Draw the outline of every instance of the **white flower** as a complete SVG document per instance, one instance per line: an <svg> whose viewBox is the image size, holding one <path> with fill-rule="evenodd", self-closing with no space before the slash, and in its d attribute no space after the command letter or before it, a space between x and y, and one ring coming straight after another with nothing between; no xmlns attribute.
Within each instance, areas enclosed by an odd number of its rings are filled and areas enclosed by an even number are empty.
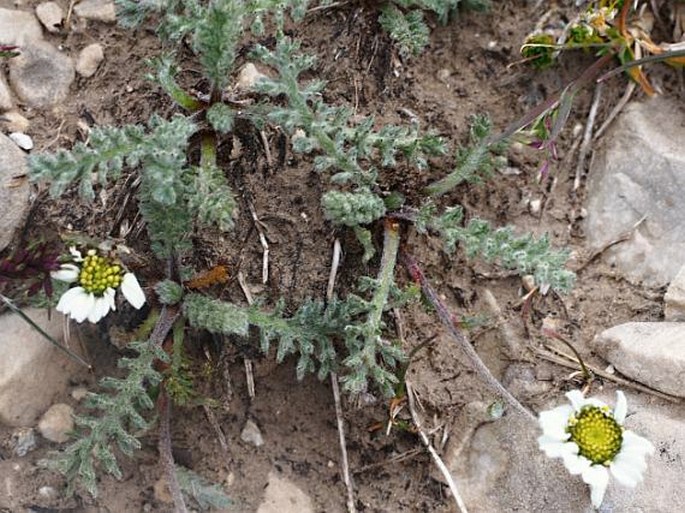
<svg viewBox="0 0 685 513"><path fill-rule="evenodd" d="M76 283L80 285L69 289L60 298L56 310L69 316L80 323L87 319L93 323L97 323L108 314L110 310L115 310L115 292L119 287L126 300L136 309L140 309L145 302L145 295L134 274L130 273L124 273L120 265L112 262L106 257L98 256L96 250L89 250L85 258L73 246L69 250L76 265L72 263L63 264L59 270L52 273L52 278L69 283Z"/></svg>
<svg viewBox="0 0 685 513"><path fill-rule="evenodd" d="M551 458L562 458L565 466L572 475L581 475L584 482L590 486L592 504L596 509L601 505L609 480L610 474L622 485L634 487L642 480L642 475L646 468L645 456L654 452L654 446L647 440L630 431L623 428L627 410L627 402L624 394L618 390L616 406L613 412L601 401L584 397L580 391L575 390L565 394L571 403L540 413L539 421L544 434L538 438L539 447Z"/></svg>

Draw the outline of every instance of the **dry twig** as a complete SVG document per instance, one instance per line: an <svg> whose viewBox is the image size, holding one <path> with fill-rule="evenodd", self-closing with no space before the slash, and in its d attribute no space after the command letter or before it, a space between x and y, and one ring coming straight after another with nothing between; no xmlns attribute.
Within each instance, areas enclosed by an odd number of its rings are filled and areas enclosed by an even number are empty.
<svg viewBox="0 0 685 513"><path fill-rule="evenodd" d="M637 86L636 82L630 81L623 95L619 101L594 135L594 140L598 140L605 131L611 124L615 118L623 109L630 99Z"/></svg>
<svg viewBox="0 0 685 513"><path fill-rule="evenodd" d="M650 388L646 386L624 378L611 374L596 367L586 364L587 369L597 376L614 382L620 385L632 388L643 393L647 393L674 403L681 403L681 399ZM538 356L546 360L564 367L576 370L581 370L577 360L571 356L556 348L545 346L549 349L547 350L536 347L532 348Z"/></svg>
<svg viewBox="0 0 685 513"><path fill-rule="evenodd" d="M603 88L603 83L601 82L596 86L591 107L589 112L579 153L575 173L573 189L575 192L580 186L581 177L584 173L584 167L587 156L591 149L592 140L592 135L598 109L599 104L601 100Z"/></svg>
<svg viewBox="0 0 685 513"><path fill-rule="evenodd" d="M250 358L244 358L244 362L248 395L252 401L256 395L255 389L254 376L252 362ZM254 301L251 293L247 285L242 271L239 271L237 275L238 282L244 294L249 305L252 305Z"/></svg>
<svg viewBox="0 0 685 513"><path fill-rule="evenodd" d="M576 274L580 272L598 257L613 246L622 242L626 241L631 238L634 232L647 218L647 214L646 214L641 218L629 229L622 233L616 238L608 242L591 254L586 260L573 270Z"/></svg>
<svg viewBox="0 0 685 513"><path fill-rule="evenodd" d="M258 217L254 205L248 201L248 206L257 231L258 231L260 243L263 249L262 274L262 283L265 284L268 282L269 274L269 246L263 228L263 224Z"/></svg>

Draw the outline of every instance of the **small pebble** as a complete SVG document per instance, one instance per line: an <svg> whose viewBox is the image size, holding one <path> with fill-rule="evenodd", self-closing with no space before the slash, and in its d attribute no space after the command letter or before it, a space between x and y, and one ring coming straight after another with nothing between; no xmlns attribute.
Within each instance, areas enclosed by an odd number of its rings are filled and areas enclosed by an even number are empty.
<svg viewBox="0 0 685 513"><path fill-rule="evenodd" d="M255 422L248 420L245 425L241 433L240 437L243 442L249 443L257 447L263 446L264 442L261 432Z"/></svg>
<svg viewBox="0 0 685 513"><path fill-rule="evenodd" d="M35 10L39 20L48 31L53 33L58 32L63 20L64 14L61 7L55 2L50 1L48 2L44 2L38 5Z"/></svg>
<svg viewBox="0 0 685 513"><path fill-rule="evenodd" d="M524 289L528 292L532 291L535 287L535 279L533 275L524 275L521 280L523 285Z"/></svg>
<svg viewBox="0 0 685 513"><path fill-rule="evenodd" d="M53 498L57 497L57 493L56 489L50 486L43 486L39 488L38 492L41 497L48 498Z"/></svg>
<svg viewBox="0 0 685 513"><path fill-rule="evenodd" d="M31 137L21 132L13 132L9 134L9 138L18 146L24 150L29 151L34 148L34 144Z"/></svg>
<svg viewBox="0 0 685 513"><path fill-rule="evenodd" d="M535 216L539 215L541 210L542 202L540 199L530 200L529 207L530 213Z"/></svg>
<svg viewBox="0 0 685 513"><path fill-rule="evenodd" d="M253 90L256 84L261 80L268 77L262 73L251 63L246 63L239 72L236 82L236 89L246 91Z"/></svg>
<svg viewBox="0 0 685 513"><path fill-rule="evenodd" d="M38 428L42 436L48 440L59 443L63 443L68 441L70 432L74 429L73 412L73 408L67 404L59 403L49 408L43 416L38 424Z"/></svg>
<svg viewBox="0 0 685 513"><path fill-rule="evenodd" d="M80 53L76 62L75 68L79 75L88 78L95 74L98 67L104 58L104 53L102 45L94 43L84 48Z"/></svg>
<svg viewBox="0 0 685 513"><path fill-rule="evenodd" d="M449 79L451 74L450 70L444 68L439 70L438 70L436 74L436 78L441 82L446 84L447 83Z"/></svg>
<svg viewBox="0 0 685 513"><path fill-rule="evenodd" d="M72 390L71 395L74 400L79 401L80 401L86 397L88 393L88 390L84 387L77 387Z"/></svg>

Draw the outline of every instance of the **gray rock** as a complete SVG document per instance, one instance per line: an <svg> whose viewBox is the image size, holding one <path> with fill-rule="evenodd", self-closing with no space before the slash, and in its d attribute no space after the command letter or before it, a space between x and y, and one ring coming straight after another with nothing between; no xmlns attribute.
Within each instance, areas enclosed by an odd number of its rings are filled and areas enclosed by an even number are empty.
<svg viewBox="0 0 685 513"><path fill-rule="evenodd" d="M59 403L50 407L41 418L38 425L38 429L43 437L50 441L61 443L68 441L70 432L74 429L73 408L67 404Z"/></svg>
<svg viewBox="0 0 685 513"><path fill-rule="evenodd" d="M51 106L65 99L69 91L69 88L75 77L74 66L71 59L57 50L54 46L46 42L34 42L30 45L25 47L20 55L10 60L10 84L19 98L31 106L41 108Z"/></svg>
<svg viewBox="0 0 685 513"><path fill-rule="evenodd" d="M26 180L17 181L17 177L28 173L25 154L16 145L13 141L4 135L0 134L0 251L6 248L12 239L16 230L22 226L28 211L29 203L29 186ZM0 331L0 339L4 336Z"/></svg>
<svg viewBox="0 0 685 513"><path fill-rule="evenodd" d="M675 278L670 284L664 297L665 306L664 311L665 321L685 321L685 266L683 266Z"/></svg>
<svg viewBox="0 0 685 513"><path fill-rule="evenodd" d="M268 482L263 500L259 506L256 513L314 513L314 509L312 503L311 498L306 494L291 481L281 476L275 472L270 472Z"/></svg>
<svg viewBox="0 0 685 513"><path fill-rule="evenodd" d="M34 428L18 428L12 432L10 445L14 454L19 457L23 457L29 452L36 448L36 440Z"/></svg>
<svg viewBox="0 0 685 513"><path fill-rule="evenodd" d="M9 132L26 132L30 126L30 122L23 116L19 112L15 111L9 111L0 115L0 122L5 129Z"/></svg>
<svg viewBox="0 0 685 513"><path fill-rule="evenodd" d="M39 22L32 13L22 11L0 8L0 32L3 44L23 46L30 42L41 40L43 36L41 27Z"/></svg>
<svg viewBox="0 0 685 513"><path fill-rule="evenodd" d="M624 375L660 391L680 397L685 397L685 324L668 322L632 322L619 325L609 329L596 336L592 343L593 349Z"/></svg>
<svg viewBox="0 0 685 513"><path fill-rule="evenodd" d="M81 367L53 346L16 314L6 313L0 316L0 344L3 356L0 360L0 422L17 427L34 425L39 416L52 404L57 396L66 393L70 379ZM63 317L54 313L49 321L46 310L32 309L25 309L25 313L57 341L63 342ZM73 335L69 346L71 350L77 350L80 345Z"/></svg>
<svg viewBox="0 0 685 513"><path fill-rule="evenodd" d="M679 192L685 189L685 154L682 150L685 139L685 110L681 102L660 97L644 103L633 103L627 106L610 133L606 136L604 146L596 151L591 166L589 180L586 231L590 245L598 248L628 230L646 214L646 219L635 232L632 238L607 251L606 258L617 265L627 278L634 281L642 281L651 286L662 286L671 281L680 269L685 248L685 205Z"/></svg>
<svg viewBox="0 0 685 513"><path fill-rule="evenodd" d="M77 15L82 18L110 23L116 21L116 13L114 3L112 0L84 0L75 5L74 10Z"/></svg>
<svg viewBox="0 0 685 513"><path fill-rule="evenodd" d="M514 511L533 513L589 513L593 511L588 490L581 480L569 476L562 464L548 458L540 451L536 440L540 433L537 424L516 414L509 414L494 422L480 424L457 457L450 462L449 469L470 513L508 513ZM461 436L458 432L452 430L452 436Z"/></svg>
<svg viewBox="0 0 685 513"><path fill-rule="evenodd" d="M89 45L82 50L79 55L76 62L76 71L82 76L87 78L93 75L104 58L104 53L102 45L94 43Z"/></svg>
<svg viewBox="0 0 685 513"><path fill-rule="evenodd" d="M57 3L50 1L44 2L36 6L36 15L44 27L50 32L58 32L63 20L64 16L63 10Z"/></svg>
<svg viewBox="0 0 685 513"><path fill-rule="evenodd" d="M4 75L4 71L0 70L0 111L4 111L12 109L13 105L12 95Z"/></svg>
<svg viewBox="0 0 685 513"><path fill-rule="evenodd" d="M240 437L243 442L249 443L257 447L263 446L264 442L263 437L259 428L256 423L248 419L241 433Z"/></svg>

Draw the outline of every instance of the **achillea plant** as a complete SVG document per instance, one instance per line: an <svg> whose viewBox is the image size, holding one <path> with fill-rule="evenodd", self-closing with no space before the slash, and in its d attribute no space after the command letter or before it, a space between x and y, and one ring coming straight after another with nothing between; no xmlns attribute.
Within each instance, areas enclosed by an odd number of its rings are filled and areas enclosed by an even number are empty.
<svg viewBox="0 0 685 513"><path fill-rule="evenodd" d="M401 346L386 330L385 311L407 299L395 282L395 269L401 249L403 227L442 237L449 252L463 247L469 257L485 259L523 273L534 273L542 284L563 289L570 287L572 275L563 269L565 254L552 251L546 238L515 237L509 228L496 229L475 217L465 224L461 206L434 207L435 200L464 182L486 179L493 163L493 149L484 143L489 124L476 117L472 134L473 148L458 151L455 171L428 188L424 206L405 205L401 196L384 186L384 174L400 161L424 171L433 159L447 155L447 141L432 132L424 132L417 126L378 125L370 116L354 122L349 108L327 104L320 94L326 84L316 80L302 85L301 74L312 66L314 58L300 53L298 42L285 36L282 29L285 12L302 15L303 2L219 0L166 0L138 2L119 0L118 5L126 23L140 23L153 11L159 18L158 33L168 43L189 41L206 78L207 91L187 93L175 80L178 67L171 53L154 60L155 78L183 111L166 120L154 115L146 126L103 127L93 130L88 144L78 143L71 149L30 157L31 178L49 182L54 197L75 184L85 201L94 197L94 178L99 188L120 179L124 171L138 173L137 206L146 225L152 251L167 270L165 278L153 286L163 309L153 309L147 324L149 339L132 345L137 355L121 362L128 376L102 381L108 392L92 396L89 404L100 413L79 419L80 437L58 457L56 466L70 478L72 489L79 480L90 493L96 493L96 466L115 476L121 476L112 447L117 446L127 455L139 445L136 435L151 425L141 414L154 405L149 389L159 392L160 451L178 509L182 500L181 486L169 451L169 398L179 404L191 404L196 397L183 348L185 326L245 338L251 326L258 330L263 352L275 345L279 362L292 353L297 359L296 371L299 379L312 372L323 378L333 371L339 373L346 389L353 394L375 387L387 395L395 393L397 364L407 359ZM372 231L379 227L384 233L378 275L359 279L359 288L340 298L310 300L287 312L278 297L272 309L263 301L247 306L216 299L198 282L182 280L178 261L191 250L194 228L211 225L223 231L232 229L237 203L216 154L219 142L235 130L237 117L258 124L276 123L292 136L293 149L310 157L327 185L320 202L325 215L335 226L352 229L363 246L367 262L374 252ZM273 17L276 28L274 48L256 44L253 55L272 68L274 77L259 81L260 103L238 109L224 97L237 58L236 45L249 26L260 31L265 16ZM87 281L85 294L103 294L125 280L123 269L116 269L112 283ZM174 341L169 356L160 347L170 333ZM100 309L91 315L94 321L102 317ZM96 264L111 271L114 263Z"/></svg>

